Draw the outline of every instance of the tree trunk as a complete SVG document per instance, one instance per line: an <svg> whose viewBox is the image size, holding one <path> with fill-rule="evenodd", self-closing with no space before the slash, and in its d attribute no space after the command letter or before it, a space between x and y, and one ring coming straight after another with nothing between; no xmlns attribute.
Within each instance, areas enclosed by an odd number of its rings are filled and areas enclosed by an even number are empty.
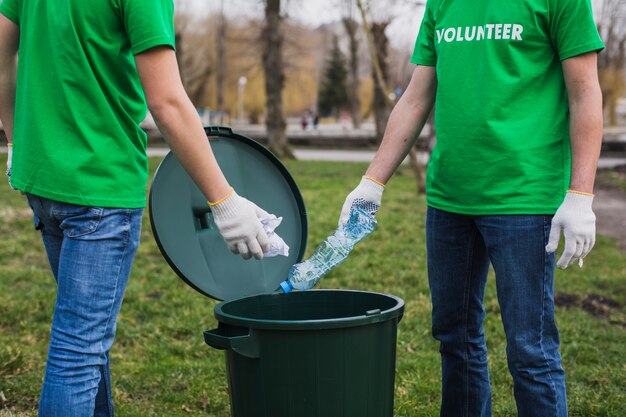
<svg viewBox="0 0 626 417"><path fill-rule="evenodd" d="M374 70L375 84L380 85L383 92L388 90L381 66L381 60L379 56L379 52L375 45L373 33L368 24L365 9L361 0L356 0L359 9L363 20L363 26L366 36ZM409 152L409 159L417 181L417 194L425 192L425 166L420 163L417 157L417 151L414 145ZM384 97L389 114L394 105L393 100L385 93ZM378 134L378 122L377 125L378 141L382 141L383 134ZM432 129L430 134L434 135L434 129ZM388 119L388 115L385 124L385 129Z"/></svg>
<svg viewBox="0 0 626 417"><path fill-rule="evenodd" d="M226 57L225 49L226 23L223 7L223 0L222 0L219 21L216 36L216 107L218 112L224 112L224 89L225 79Z"/></svg>
<svg viewBox="0 0 626 417"><path fill-rule="evenodd" d="M197 71L193 68L194 60L193 47L188 52L185 46L185 36L183 31L180 30L175 33L176 56L181 80L185 90L189 98L195 107L201 107L201 102L205 92L206 82L211 75L213 70L208 59L204 67Z"/></svg>
<svg viewBox="0 0 626 417"><path fill-rule="evenodd" d="M355 129L361 128L361 114L359 92L359 61L357 32L358 26L357 22L351 18L344 18L343 22L349 41L349 69L350 79L349 94L352 122Z"/></svg>
<svg viewBox="0 0 626 417"><path fill-rule="evenodd" d="M376 132L379 144L383 137L392 108L389 104L389 91L387 91L388 73L387 61L388 53L388 47L389 43L385 31L389 22L376 22L371 25L371 29L373 40L375 46L378 59L381 81L376 76L376 68L373 69L374 77L376 81L374 87L373 110L376 128Z"/></svg>
<svg viewBox="0 0 626 417"><path fill-rule="evenodd" d="M626 3L622 0L605 0L599 4L598 30L604 41L605 49L598 56L598 62L599 78L603 96L603 107L607 121L611 126L619 123L616 112L617 101L626 91L626 82L624 76L626 33Z"/></svg>
<svg viewBox="0 0 626 417"><path fill-rule="evenodd" d="M211 75L212 71L211 65L207 65L204 70L196 77L192 80L188 80L188 86L187 88L189 97L193 104L197 107L201 107L201 101L205 93L206 82Z"/></svg>
<svg viewBox="0 0 626 417"><path fill-rule="evenodd" d="M283 71L282 50L283 37L281 31L280 0L266 0L266 25L263 31L263 37L265 48L263 55L263 63L265 75L266 103L266 126L269 149L280 158L293 158L293 154L288 144L286 133L286 122L283 114L282 93L285 79Z"/></svg>

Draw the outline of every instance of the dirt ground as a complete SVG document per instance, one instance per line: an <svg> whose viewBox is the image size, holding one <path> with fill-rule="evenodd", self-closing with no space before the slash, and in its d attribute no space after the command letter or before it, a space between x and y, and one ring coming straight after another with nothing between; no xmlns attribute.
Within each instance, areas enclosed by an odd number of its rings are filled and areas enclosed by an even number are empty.
<svg viewBox="0 0 626 417"><path fill-rule="evenodd" d="M622 250L626 251L626 193L624 190L608 185L599 176L599 180L596 184L594 203L593 206L597 219L596 221L597 233L616 238ZM626 166L614 169L614 174L626 179Z"/></svg>
<svg viewBox="0 0 626 417"><path fill-rule="evenodd" d="M611 175L602 174L597 177L593 207L596 215L596 223L597 233L617 239L620 248L626 253L626 191L619 184L623 184L626 179L626 165L612 170ZM555 296L555 305L566 308L579 308L598 319L606 319L612 324L626 328L626 319L622 305L617 301L609 297L593 293L583 294L557 292Z"/></svg>

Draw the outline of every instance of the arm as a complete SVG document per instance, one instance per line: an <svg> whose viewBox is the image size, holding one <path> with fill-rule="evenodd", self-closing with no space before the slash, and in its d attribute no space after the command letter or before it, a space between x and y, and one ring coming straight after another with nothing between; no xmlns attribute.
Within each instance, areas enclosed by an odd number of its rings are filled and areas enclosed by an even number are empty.
<svg viewBox="0 0 626 417"><path fill-rule="evenodd" d="M570 189L592 194L598 160L602 143L603 129L602 98L597 71L597 55L595 51L563 60L562 65L569 98L570 121L570 139L572 154L572 171Z"/></svg>
<svg viewBox="0 0 626 417"><path fill-rule="evenodd" d="M410 83L391 113L382 142L366 173L367 176L382 183L386 183L407 155L417 139L426 122L434 103L437 84L436 72L435 67L417 66L413 73Z"/></svg>
<svg viewBox="0 0 626 417"><path fill-rule="evenodd" d="M230 187L215 159L200 119L194 107L183 88L174 51L168 47L157 47L135 56L138 71L146 97L148 106L160 131L176 156L209 201L218 201L229 193Z"/></svg>
<svg viewBox="0 0 626 417"><path fill-rule="evenodd" d="M16 86L17 53L19 44L19 27L0 13L0 116L9 145L12 143L14 122L15 90Z"/></svg>
<svg viewBox="0 0 626 417"><path fill-rule="evenodd" d="M434 103L437 85L436 71L434 67L417 66L414 71L411 80L407 89L393 109L388 122L382 142L359 185L349 194L344 203L339 220L339 225L347 223L353 206L358 206L366 203L363 207L373 216L380 206L384 186L407 155L417 139L427 120Z"/></svg>
<svg viewBox="0 0 626 417"><path fill-rule="evenodd" d="M592 52L567 59L562 62L563 72L569 100L570 122L570 142L572 154L572 167L570 187L563 202L553 217L549 240L546 250L552 252L556 251L562 229L565 240L563 253L556 264L563 269L578 260L582 268L582 260L591 250L595 243L595 215L592 209L594 180L602 141L603 128L602 107L602 98L597 75L597 54Z"/></svg>
<svg viewBox="0 0 626 417"><path fill-rule="evenodd" d="M236 254L241 254L244 259L248 259L253 255L258 259L263 258L263 253L269 249L269 241L259 219L271 216L249 201L237 195L227 182L215 158L199 117L184 89L182 84L174 51L168 47L156 47L135 56L138 71L150 110L158 127L178 159L205 196L210 203L216 225L231 251Z"/></svg>

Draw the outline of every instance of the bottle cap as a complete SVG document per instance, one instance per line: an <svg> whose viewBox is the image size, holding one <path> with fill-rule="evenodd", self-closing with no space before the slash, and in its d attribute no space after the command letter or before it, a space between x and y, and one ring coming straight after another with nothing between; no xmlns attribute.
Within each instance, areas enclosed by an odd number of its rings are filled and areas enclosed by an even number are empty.
<svg viewBox="0 0 626 417"><path fill-rule="evenodd" d="M289 281L284 281L280 283L280 288L282 289L284 293L288 293L292 291L293 288Z"/></svg>

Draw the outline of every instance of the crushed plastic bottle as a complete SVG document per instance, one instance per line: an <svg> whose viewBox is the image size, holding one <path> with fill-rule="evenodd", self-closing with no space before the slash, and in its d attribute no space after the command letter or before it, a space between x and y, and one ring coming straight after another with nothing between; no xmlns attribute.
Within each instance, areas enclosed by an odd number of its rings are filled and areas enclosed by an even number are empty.
<svg viewBox="0 0 626 417"><path fill-rule="evenodd" d="M323 276L347 258L354 246L370 234L376 226L377 222L372 212L362 205L354 204L351 209L348 223L338 228L319 245L308 259L292 266L288 274L288 279L280 283L280 289L286 293L290 292L294 289L302 291L310 289L316 285Z"/></svg>

